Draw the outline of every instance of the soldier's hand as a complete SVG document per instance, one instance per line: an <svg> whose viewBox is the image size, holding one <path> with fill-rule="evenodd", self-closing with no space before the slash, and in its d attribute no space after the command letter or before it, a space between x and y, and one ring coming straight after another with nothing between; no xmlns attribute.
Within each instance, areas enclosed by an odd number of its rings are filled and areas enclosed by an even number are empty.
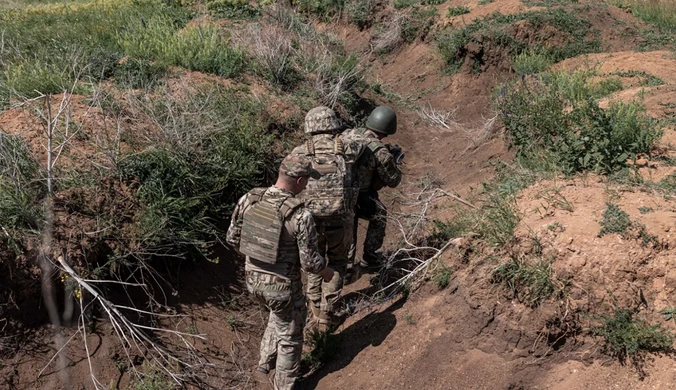
<svg viewBox="0 0 676 390"><path fill-rule="evenodd" d="M327 282L331 281L333 277L335 272L332 268L328 267L327 267L318 274L323 278L323 279L326 283Z"/></svg>

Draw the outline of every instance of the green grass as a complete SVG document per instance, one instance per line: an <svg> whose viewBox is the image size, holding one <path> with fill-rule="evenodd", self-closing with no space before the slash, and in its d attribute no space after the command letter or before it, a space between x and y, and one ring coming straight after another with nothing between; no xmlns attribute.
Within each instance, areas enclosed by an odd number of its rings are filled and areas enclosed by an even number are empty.
<svg viewBox="0 0 676 390"><path fill-rule="evenodd" d="M570 11L557 8L544 11L536 11L512 15L493 14L481 19L477 19L460 29L448 29L442 32L438 37L437 43L440 53L446 62L449 72L457 71L464 61L468 53L467 47L471 42L487 49L482 52L484 56L488 50L501 50L515 56L532 49L556 62L585 53L596 52L600 50L600 41L593 39L588 39L596 34L589 21ZM513 24L522 20L527 21L534 31L540 30L547 26L555 28L558 32L559 36L565 38L566 42L560 46L549 46L546 37L532 43L519 40L513 36L510 29ZM472 59L472 69L479 71L485 58L474 55Z"/></svg>
<svg viewBox="0 0 676 390"><path fill-rule="evenodd" d="M604 337L610 352L621 359L623 359L647 352L666 352L672 350L673 335L666 330L662 329L659 324L651 325L644 320L636 317L631 311L617 309L612 316L608 315L603 317L603 324L599 327L591 329L595 335Z"/></svg>
<svg viewBox="0 0 676 390"><path fill-rule="evenodd" d="M405 42L410 43L418 38L423 39L427 36L435 22L436 18L440 15L435 7L423 7L415 6L409 14L409 18L404 24L401 31L402 37Z"/></svg>
<svg viewBox="0 0 676 390"><path fill-rule="evenodd" d="M14 96L35 97L38 91L44 93L58 93L71 86L76 79L92 79L96 81L112 76L119 59L126 54L119 43L120 32L125 31L144 20L159 18L169 21L174 30L181 28L192 16L192 12L184 8L151 1L135 3L119 1L58 4L39 7L0 11L0 22L3 26L5 44L0 72L4 81L0 86L0 90L7 90Z"/></svg>
<svg viewBox="0 0 676 390"><path fill-rule="evenodd" d="M616 71L611 74L621 77L634 77L639 79L639 86L657 86L665 84L664 80L643 71L630 70L632 71Z"/></svg>
<svg viewBox="0 0 676 390"><path fill-rule="evenodd" d="M512 60L512 67L516 73L529 75L542 72L546 70L554 63L552 58L546 54L530 49L515 56Z"/></svg>
<svg viewBox="0 0 676 390"><path fill-rule="evenodd" d="M133 238L150 252L166 252L181 255L188 253L208 255L208 242L214 242L224 227L216 223L230 212L238 196L258 184L262 171L271 163L268 151L273 138L264 132L265 124L260 121L261 104L231 89L208 89L185 100L156 99L147 109L150 115L165 131L156 135L151 147L123 158L118 165L120 178L135 189L135 197L140 207L135 217Z"/></svg>
<svg viewBox="0 0 676 390"><path fill-rule="evenodd" d="M0 232L0 242L4 242L17 253L22 253L30 242L28 237L38 234L44 222L44 211L42 207L42 202L47 194L44 174L36 159L30 151L27 144L20 137L7 135L0 131Z"/></svg>
<svg viewBox="0 0 676 390"><path fill-rule="evenodd" d="M632 227L632 223L627 213L622 210L615 204L607 202L607 207L603 214L603 219L599 222L602 227L598 234L599 238L607 234L611 234L616 233L625 236L629 233L629 229Z"/></svg>
<svg viewBox="0 0 676 390"><path fill-rule="evenodd" d="M648 23L653 24L666 31L676 32L676 3L670 0L607 0L607 2L632 11L632 14Z"/></svg>
<svg viewBox="0 0 676 390"><path fill-rule="evenodd" d="M434 283L439 290L443 290L449 285L452 274L451 268L444 264L442 264L435 272L433 279Z"/></svg>
<svg viewBox="0 0 676 390"><path fill-rule="evenodd" d="M372 21L372 17L371 16L374 10L376 3L372 0L352 0L345 5L345 9L349 19L349 21L357 25L360 29L364 29L370 26Z"/></svg>
<svg viewBox="0 0 676 390"><path fill-rule="evenodd" d="M453 17L462 15L470 13L470 9L468 7L464 6L454 6L448 8L446 16L449 17Z"/></svg>
<svg viewBox="0 0 676 390"><path fill-rule="evenodd" d="M653 144L661 137L661 131L656 121L647 115L643 106L636 102L625 103L621 102L611 104L608 109L601 110L597 100L621 88L621 83L617 78L594 82L591 78L595 75L595 71L578 71L573 73L559 72L547 72L534 76L526 77L504 84L496 95L496 107L508 131L508 138L511 144L517 147L517 154L529 160L556 166L565 174L583 171L612 173L626 167L626 160L640 153L648 153Z"/></svg>
<svg viewBox="0 0 676 390"><path fill-rule="evenodd" d="M93 1L85 3L65 3L0 11L0 22L4 29L3 60L0 64L0 101L6 102L11 97L31 98L41 93L58 93L70 88L77 80L97 82L115 75L125 79L125 73L138 73L134 77L139 80L149 73L160 74L168 64L231 78L243 70L243 54L230 46L227 38L222 35L216 26L205 22L185 27L194 14L192 8L159 1L128 2L121 1ZM118 73L119 59L129 57L122 70ZM146 83L123 80L133 86ZM124 69L136 65L136 69Z"/></svg>
<svg viewBox="0 0 676 390"><path fill-rule="evenodd" d="M531 307L539 306L540 302L553 296L557 291L554 281L553 271L550 262L543 260L527 260L523 258L514 258L500 264L493 272L493 281L507 286L512 292L514 297L523 303Z"/></svg>

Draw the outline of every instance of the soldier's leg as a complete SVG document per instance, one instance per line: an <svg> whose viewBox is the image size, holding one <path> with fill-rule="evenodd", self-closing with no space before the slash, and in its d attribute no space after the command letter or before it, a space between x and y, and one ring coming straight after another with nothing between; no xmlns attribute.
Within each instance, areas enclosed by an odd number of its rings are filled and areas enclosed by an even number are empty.
<svg viewBox="0 0 676 390"><path fill-rule="evenodd" d="M278 341L275 324L272 312L270 313L266 328L260 344L260 351L259 368L262 368L267 371L274 367L277 353L277 347ZM246 281L247 288L255 301L267 310L271 311L271 309L268 305L268 301L264 292L259 289L258 277L255 273L247 272Z"/></svg>
<svg viewBox="0 0 676 390"><path fill-rule="evenodd" d="M351 232L354 218L350 216L337 225L325 227L328 247L327 250L327 255L335 272L333 278L328 282L323 282L322 287L322 297L321 308L323 312L335 314L338 309L338 304L341 296L348 260L348 254L353 235Z"/></svg>
<svg viewBox="0 0 676 390"><path fill-rule="evenodd" d="M375 217L370 221L364 243L364 253L363 258L368 263L374 262L378 260L377 252L382 247L386 231L387 221L387 211L384 205L383 206L379 201Z"/></svg>
<svg viewBox="0 0 676 390"><path fill-rule="evenodd" d="M259 368L263 368L269 372L274 366L277 354L277 347L279 339L277 335L276 322L275 317L271 311L269 318L263 337L261 341L260 352Z"/></svg>
<svg viewBox="0 0 676 390"><path fill-rule="evenodd" d="M275 389L284 390L292 390L295 383L300 378L300 367L303 342L303 330L305 323L306 313L305 298L302 294L302 286L294 286L291 303L272 311L276 328L278 338L277 359L275 377Z"/></svg>
<svg viewBox="0 0 676 390"><path fill-rule="evenodd" d="M307 274L307 296L313 306L318 308L322 297L322 284L323 280L321 276L313 274ZM316 226L318 242L318 251L322 256L326 256L327 240L324 223L316 222Z"/></svg>

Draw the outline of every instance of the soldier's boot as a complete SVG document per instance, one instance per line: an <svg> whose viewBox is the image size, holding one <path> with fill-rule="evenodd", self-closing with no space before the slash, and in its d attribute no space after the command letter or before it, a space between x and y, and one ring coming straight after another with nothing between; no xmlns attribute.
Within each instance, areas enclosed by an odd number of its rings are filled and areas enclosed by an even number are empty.
<svg viewBox="0 0 676 390"><path fill-rule="evenodd" d="M254 378L258 384L259 389L272 389L273 385L271 380L269 376L270 369L269 365L265 364L263 365L259 365L256 369L254 374Z"/></svg>
<svg viewBox="0 0 676 390"><path fill-rule="evenodd" d="M385 260L384 256L379 252L375 253L371 253L365 252L362 257L360 261L359 266L362 270L372 272L377 271L384 266Z"/></svg>
<svg viewBox="0 0 676 390"><path fill-rule="evenodd" d="M361 265L358 263L349 268L344 279L344 285L348 285L354 283L359 280L364 272L363 271Z"/></svg>

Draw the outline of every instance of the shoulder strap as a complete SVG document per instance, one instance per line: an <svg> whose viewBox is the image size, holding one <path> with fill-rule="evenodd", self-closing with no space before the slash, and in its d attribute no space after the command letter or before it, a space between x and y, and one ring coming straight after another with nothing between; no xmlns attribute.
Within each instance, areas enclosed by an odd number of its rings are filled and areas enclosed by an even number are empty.
<svg viewBox="0 0 676 390"><path fill-rule="evenodd" d="M260 187L259 188L255 188L249 191L248 195L249 199L252 204L255 203L260 202L263 196L267 189L268 188Z"/></svg>
<svg viewBox="0 0 676 390"><path fill-rule="evenodd" d="M386 147L385 146L382 142L381 142L378 140L370 140L367 145L368 148L374 153L379 150Z"/></svg>
<svg viewBox="0 0 676 390"><path fill-rule="evenodd" d="M310 139L306 139L306 155L311 156L315 155L315 150L313 141Z"/></svg>
<svg viewBox="0 0 676 390"><path fill-rule="evenodd" d="M293 197L287 197L282 203L279 209L281 216L283 220L289 217L293 211L304 205L303 201L297 198Z"/></svg>

